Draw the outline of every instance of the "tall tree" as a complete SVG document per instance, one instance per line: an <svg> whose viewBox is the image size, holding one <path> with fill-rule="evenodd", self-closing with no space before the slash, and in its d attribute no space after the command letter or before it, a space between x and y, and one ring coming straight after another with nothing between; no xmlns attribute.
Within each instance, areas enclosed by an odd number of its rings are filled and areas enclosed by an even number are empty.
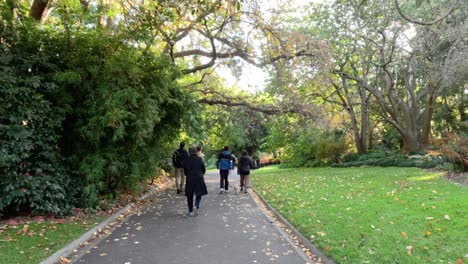
<svg viewBox="0 0 468 264"><path fill-rule="evenodd" d="M423 35L411 36L411 32L418 32L418 28L398 15L393 4L386 1L336 1L330 11L331 16L336 22L336 32L343 32L338 37L346 36L347 49L334 49L336 59L342 58L333 72L340 76L342 87L346 87L352 84L369 92L379 105L378 112L384 120L392 125L398 132L402 138L404 149L409 152L423 149L430 131L430 125L434 103L446 86L441 83L441 79L434 78L435 74L447 68L450 49L445 50L443 56L438 55L438 62L433 61L435 56L426 56L432 51L439 50L439 43L424 41ZM464 42L450 42L449 46L453 46L453 51L461 48ZM440 20L445 24L443 32L454 26L447 20ZM366 105L367 96L361 96L361 105ZM414 44L425 42L425 47ZM454 10L451 15L457 14ZM422 70L431 68L434 70ZM456 43L462 45L451 45Z"/></svg>

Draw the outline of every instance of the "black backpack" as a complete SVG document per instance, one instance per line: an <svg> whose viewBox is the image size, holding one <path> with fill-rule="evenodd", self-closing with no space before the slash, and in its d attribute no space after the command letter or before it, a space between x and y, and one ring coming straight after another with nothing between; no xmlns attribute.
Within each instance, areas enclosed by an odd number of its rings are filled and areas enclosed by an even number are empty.
<svg viewBox="0 0 468 264"><path fill-rule="evenodd" d="M177 168L182 168L183 166L182 162L186 157L186 152L184 150L178 149L173 153L172 160L173 166Z"/></svg>

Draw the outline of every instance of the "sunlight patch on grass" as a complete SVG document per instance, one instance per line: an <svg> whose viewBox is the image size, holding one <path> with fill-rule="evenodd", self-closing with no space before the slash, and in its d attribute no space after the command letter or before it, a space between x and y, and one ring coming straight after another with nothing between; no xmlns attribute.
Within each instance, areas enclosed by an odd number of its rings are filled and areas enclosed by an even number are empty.
<svg viewBox="0 0 468 264"><path fill-rule="evenodd" d="M441 173L432 173L430 174L425 175L421 176L411 177L407 180L414 181L421 181L432 180L440 178L443 174Z"/></svg>

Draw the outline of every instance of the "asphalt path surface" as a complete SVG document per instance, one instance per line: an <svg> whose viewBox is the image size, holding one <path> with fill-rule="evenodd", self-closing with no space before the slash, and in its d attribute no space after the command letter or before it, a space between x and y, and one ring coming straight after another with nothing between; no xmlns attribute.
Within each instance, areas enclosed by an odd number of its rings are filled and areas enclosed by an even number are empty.
<svg viewBox="0 0 468 264"><path fill-rule="evenodd" d="M131 216L117 227L110 236L103 239L73 263L85 263L134 264L141 263L164 264L176 263L185 264L233 264L256 263L272 263L303 264L307 262L303 255L290 241L265 215L259 208L250 194L236 192L234 187L239 187L239 177L232 171L229 177L230 183L229 193L219 194L219 173L207 173L205 177L209 193L202 198L198 216L192 217L187 215L186 197L181 194L177 195L174 188L157 194L153 202L143 214Z"/></svg>

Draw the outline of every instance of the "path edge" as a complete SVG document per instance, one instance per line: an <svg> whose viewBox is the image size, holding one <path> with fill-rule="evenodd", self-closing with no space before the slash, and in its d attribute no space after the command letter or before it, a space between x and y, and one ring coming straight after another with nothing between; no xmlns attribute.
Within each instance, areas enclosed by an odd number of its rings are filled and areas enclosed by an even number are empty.
<svg viewBox="0 0 468 264"><path fill-rule="evenodd" d="M67 257L71 255L76 249L80 248L80 245L85 242L90 240L94 237L95 233L99 233L100 231L105 229L107 225L111 223L117 219L121 216L125 216L128 211L133 207L135 203L131 203L109 217L97 225L86 232L78 238L72 241L61 249L57 251L46 259L42 260L39 264L53 264L60 263L62 257ZM143 200L156 193L156 191L149 191L149 192L140 197L138 200Z"/></svg>
<svg viewBox="0 0 468 264"><path fill-rule="evenodd" d="M307 247L310 251L321 259L321 263L326 264L336 264L331 258L327 256L322 252L313 244L305 237L290 223L275 209L269 204L260 192L256 190L252 185L251 188L260 199L262 203L267 209L273 213L277 220L289 228L291 231L305 247Z"/></svg>

